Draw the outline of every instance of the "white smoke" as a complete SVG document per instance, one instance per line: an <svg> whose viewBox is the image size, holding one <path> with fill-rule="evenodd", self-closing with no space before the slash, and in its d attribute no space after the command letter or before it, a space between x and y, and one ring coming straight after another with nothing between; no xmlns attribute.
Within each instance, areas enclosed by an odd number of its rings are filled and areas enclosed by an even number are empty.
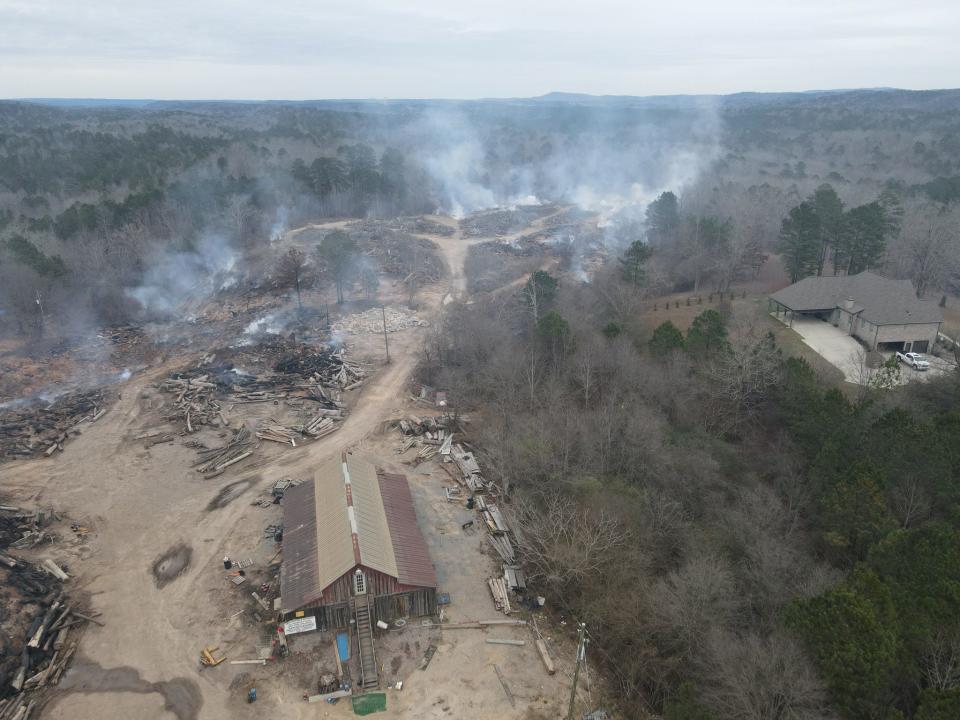
<svg viewBox="0 0 960 720"><path fill-rule="evenodd" d="M232 286L238 280L233 273L238 257L236 252L224 238L218 235L209 234L202 237L194 250L164 253L152 259L142 283L138 287L127 289L127 294L139 302L149 313L169 313L187 301L211 294L216 290Z"/></svg>

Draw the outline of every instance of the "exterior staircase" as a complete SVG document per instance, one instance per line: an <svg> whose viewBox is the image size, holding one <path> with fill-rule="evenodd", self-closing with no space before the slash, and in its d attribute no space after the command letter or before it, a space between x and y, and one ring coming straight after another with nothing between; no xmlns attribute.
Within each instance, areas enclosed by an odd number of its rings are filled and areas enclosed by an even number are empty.
<svg viewBox="0 0 960 720"><path fill-rule="evenodd" d="M379 688L379 682L371 622L368 596L360 596L353 599L356 634L361 673L359 686L364 690Z"/></svg>

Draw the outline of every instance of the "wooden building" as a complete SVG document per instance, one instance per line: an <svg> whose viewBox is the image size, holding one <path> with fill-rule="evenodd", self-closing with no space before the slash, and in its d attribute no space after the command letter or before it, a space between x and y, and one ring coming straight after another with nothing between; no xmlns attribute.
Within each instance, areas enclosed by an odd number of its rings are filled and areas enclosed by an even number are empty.
<svg viewBox="0 0 960 720"><path fill-rule="evenodd" d="M333 460L317 468L312 479L286 491L284 498L284 555L281 571L281 607L285 619L315 615L319 629L338 628L348 625L357 605L369 606L370 621L433 615L436 611L436 574L418 523L407 479L402 475L378 472L372 462L361 457L344 453L340 460Z"/></svg>

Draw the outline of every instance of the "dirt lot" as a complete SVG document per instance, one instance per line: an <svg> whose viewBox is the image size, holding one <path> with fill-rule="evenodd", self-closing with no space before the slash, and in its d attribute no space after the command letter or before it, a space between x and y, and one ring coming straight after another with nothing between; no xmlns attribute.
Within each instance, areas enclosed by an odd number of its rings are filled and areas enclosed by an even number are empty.
<svg viewBox="0 0 960 720"><path fill-rule="evenodd" d="M203 480L190 466L197 453L178 442L146 448L131 438L158 423L157 398L150 386L190 359L182 356L156 366L117 386L121 397L104 417L52 458L15 462L2 466L4 499L22 505L37 503L62 508L92 530L83 549L67 544L50 545L49 555L77 573L73 584L89 594L91 607L101 612L107 627L88 629L74 663L43 709L42 718L93 720L111 717L175 718L179 720L274 716L304 718L353 716L347 704L310 706L301 699L323 669L332 669L331 639L321 633L291 638L291 657L266 667L228 664L201 670L197 658L201 647L214 644L231 659L255 658L265 627L254 619L250 590L275 580L266 569L277 551L273 539L264 536L264 527L279 520L281 509L250 504L278 478L305 478L317 464L349 447L359 447L389 467L409 474L419 516L434 558L443 591L451 593L450 620L498 618L484 581L494 565L482 546L482 535L461 531L465 510L446 502L442 490L447 475L431 463L413 471L393 451L398 438L383 422L405 413L409 402L408 384L424 329L417 328L390 335L391 364L386 365L379 336L348 337L352 357L369 361L376 374L350 398L351 413L338 433L294 450L265 442L255 460L212 480ZM449 630L435 636L423 628L409 626L377 640L385 680L404 679L403 691L389 691L387 718L554 718L565 701L573 652L569 627L544 628L556 643L558 673L551 678L543 671L528 629ZM439 246L452 271L450 280L421 292L422 314L432 316L447 297L464 294L462 265L468 243L457 234L428 236ZM236 588L225 579L222 557L254 559L248 582ZM412 669L430 641L439 647L427 671ZM526 639L525 647L488 645L485 636ZM493 668L498 666L515 697L510 704ZM246 690L255 685L259 702L246 705Z"/></svg>

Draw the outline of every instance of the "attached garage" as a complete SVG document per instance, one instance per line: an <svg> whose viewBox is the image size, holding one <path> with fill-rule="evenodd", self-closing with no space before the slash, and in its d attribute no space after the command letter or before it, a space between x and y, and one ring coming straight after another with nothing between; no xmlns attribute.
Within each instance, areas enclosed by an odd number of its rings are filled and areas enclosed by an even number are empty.
<svg viewBox="0 0 960 720"><path fill-rule="evenodd" d="M870 350L929 352L935 343L942 320L942 309L934 302L918 299L910 281L889 279L867 271L851 276L815 277L806 278L770 296L770 311L790 324L797 317L812 317L828 322L859 340Z"/></svg>

